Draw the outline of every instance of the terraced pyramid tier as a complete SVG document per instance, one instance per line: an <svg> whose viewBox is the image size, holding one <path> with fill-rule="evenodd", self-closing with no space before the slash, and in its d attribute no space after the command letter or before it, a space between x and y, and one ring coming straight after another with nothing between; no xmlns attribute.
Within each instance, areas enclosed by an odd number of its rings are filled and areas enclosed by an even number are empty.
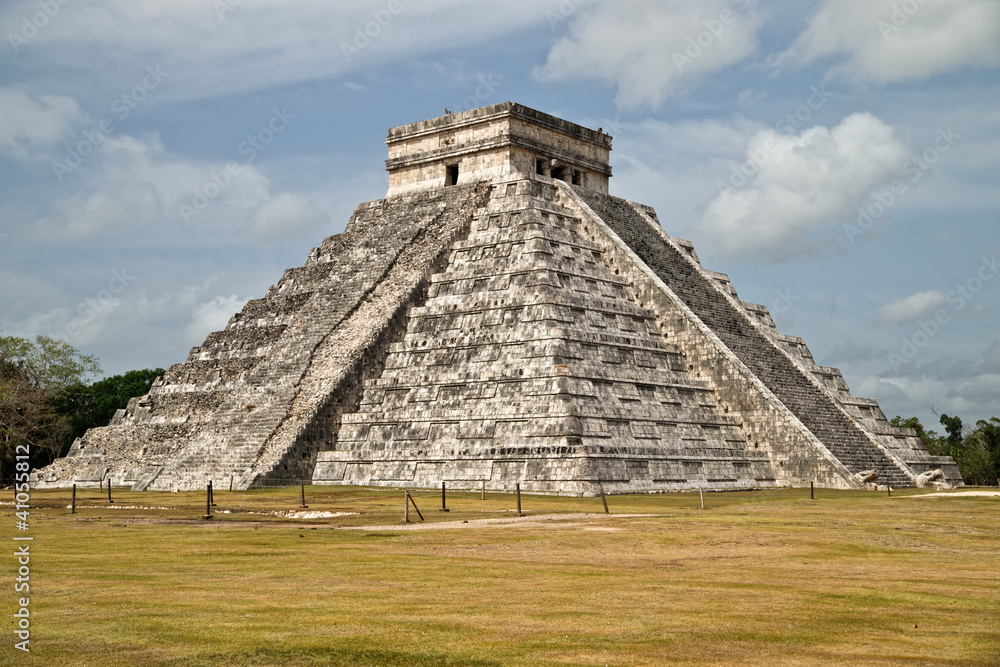
<svg viewBox="0 0 1000 667"><path fill-rule="evenodd" d="M874 400L853 396L838 370L817 365L803 340L779 332L765 307L741 301L726 275L704 270L691 244L665 234L652 208L609 195L611 136L510 102L393 128L388 135L388 197L358 206L344 232L325 240L301 267L288 270L262 299L250 301L220 332L215 332L103 428L89 430L64 458L31 475L37 487L108 480L138 489L194 489L209 483L238 489L312 479L315 483L506 489L518 484L528 492L582 494L817 485L842 488L963 483L952 458L930 456L913 430L893 428Z"/></svg>
<svg viewBox="0 0 1000 667"><path fill-rule="evenodd" d="M74 444L69 455L33 475L38 487L110 480L139 489L193 489L212 481L219 487L245 488L272 479L302 479L311 476L317 452L328 444L341 412L357 403L364 378L377 372L389 344L399 336L407 308L423 299L427 281L452 241L466 234L473 214L483 202L489 187L479 184L376 201L359 206L343 234L331 237L311 252L306 265L287 271L264 299L250 301L230 321L225 330L210 334L203 345L192 350L186 362L171 367L146 396L133 400L107 427L91 430Z"/></svg>
<svg viewBox="0 0 1000 667"><path fill-rule="evenodd" d="M453 244L447 269L433 277L426 305L411 309L405 338L392 348L380 378L369 380L358 412L345 415L334 451L321 453L314 480L327 482L430 486L447 480L452 486L506 488L519 482L526 491L593 494L601 483L607 491L766 486L776 483L766 453L748 448L737 418L718 406L712 386L689 372L682 349L665 338L654 313L640 304L589 226L553 200L556 188L525 180L498 185L468 239Z"/></svg>

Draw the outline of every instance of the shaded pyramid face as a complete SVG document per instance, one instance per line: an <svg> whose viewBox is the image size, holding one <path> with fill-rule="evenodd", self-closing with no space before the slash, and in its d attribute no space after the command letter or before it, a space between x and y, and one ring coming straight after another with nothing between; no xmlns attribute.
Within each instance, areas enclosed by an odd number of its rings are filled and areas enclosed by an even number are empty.
<svg viewBox="0 0 1000 667"><path fill-rule="evenodd" d="M411 310L404 340L392 348L380 378L368 380L358 412L344 416L334 451L321 453L314 479L337 483L432 486L443 481L458 487L511 488L516 482L530 492L593 493L599 483L608 491L767 486L775 483L767 455L748 447L737 418L718 405L712 386L691 373L682 350L665 336L653 312L643 307L600 243L595 242L601 233L555 201L555 188L526 180L499 184L486 210L474 221L468 238L453 245L446 270L433 276L426 304Z"/></svg>
<svg viewBox="0 0 1000 667"><path fill-rule="evenodd" d="M838 369L817 366L803 340L778 332L765 307L741 301L726 276L703 269L690 244L665 234L651 208L608 195L610 136L516 104L504 103L394 128L388 133L390 190L385 198L359 205L343 233L326 239L301 267L289 269L262 299L251 301L226 324L104 427L89 430L63 458L30 476L35 487L97 484L106 479L138 489L246 488L311 480L319 483L507 489L518 483L527 491L575 494L810 485L860 489L872 479L897 486L962 481L952 458L930 456L913 430L891 427L874 400L852 396Z"/></svg>
<svg viewBox="0 0 1000 667"><path fill-rule="evenodd" d="M137 489L182 490L204 487L211 480L217 488L236 488L309 479L318 450L328 448L341 412L356 409L363 378L379 371L388 345L395 340L407 306L420 300L424 284L454 240L465 234L472 215L485 201L488 186L473 185L373 201L359 205L343 233L328 238L310 253L305 265L288 269L262 299L251 300L231 318L224 330L210 334L202 345L192 349L187 361L171 366L145 396L135 398L104 427L89 429L64 458L31 475L36 487L98 484L105 479Z"/></svg>
<svg viewBox="0 0 1000 667"><path fill-rule="evenodd" d="M574 198L635 254L636 265L644 266L701 326L710 330L715 349L696 363L718 389L722 400L743 416L746 435L756 445L763 443L777 468L788 467L787 471L774 470L795 484L819 478L829 485L828 473L838 474L852 482L873 475L882 483L905 487L919 482L916 475L941 467L941 476L960 481L953 459L929 456L920 441L889 425L873 400L852 397L838 370L816 366L803 340L779 334L765 307L740 301L725 275L704 271L692 248L664 234L651 209L598 192L579 190L573 193ZM733 367L760 387L750 391L731 373ZM704 348L703 341L689 338L684 343L689 352ZM823 458L834 465L816 467ZM723 350L728 364L716 355ZM720 367L729 365L731 372L720 372Z"/></svg>

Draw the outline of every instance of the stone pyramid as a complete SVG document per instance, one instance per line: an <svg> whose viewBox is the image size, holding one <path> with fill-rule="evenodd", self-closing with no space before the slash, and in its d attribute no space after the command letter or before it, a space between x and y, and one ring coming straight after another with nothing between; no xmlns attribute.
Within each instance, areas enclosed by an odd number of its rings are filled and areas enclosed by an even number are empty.
<svg viewBox="0 0 1000 667"><path fill-rule="evenodd" d="M838 370L816 365L803 340L779 333L765 307L741 301L725 275L703 269L690 243L665 235L652 208L608 195L610 136L516 104L505 103L395 128L388 134L390 190L385 199L359 205L343 233L326 239L301 268L290 269L262 300L250 301L221 332L214 333L103 429L93 429L75 443L68 456L33 474L37 487L94 482L106 478L141 489L249 487L308 479L325 484L507 489L517 483L527 492L581 494L816 485L857 489L873 482L895 486L962 483L953 459L929 455L913 430L891 428L874 400L853 397Z"/></svg>

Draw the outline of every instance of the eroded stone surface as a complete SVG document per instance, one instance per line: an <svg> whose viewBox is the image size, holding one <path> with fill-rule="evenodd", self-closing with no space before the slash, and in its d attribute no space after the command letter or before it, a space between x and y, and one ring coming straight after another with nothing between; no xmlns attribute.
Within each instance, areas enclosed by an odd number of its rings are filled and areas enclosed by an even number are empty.
<svg viewBox="0 0 1000 667"><path fill-rule="evenodd" d="M218 331L104 427L87 432L65 458L32 475L37 487L110 480L138 488L236 488L311 477L316 483L507 489L518 483L525 492L581 494L808 485L855 488L868 484L962 484L953 459L930 456L912 430L891 428L874 400L853 397L838 370L817 365L803 340L779 333L765 307L741 301L726 275L704 270L689 242L665 235L651 208L607 195L609 136L517 105L507 103L390 130L390 195L358 207L344 233L326 239L301 268L289 269L263 299L251 301Z"/></svg>

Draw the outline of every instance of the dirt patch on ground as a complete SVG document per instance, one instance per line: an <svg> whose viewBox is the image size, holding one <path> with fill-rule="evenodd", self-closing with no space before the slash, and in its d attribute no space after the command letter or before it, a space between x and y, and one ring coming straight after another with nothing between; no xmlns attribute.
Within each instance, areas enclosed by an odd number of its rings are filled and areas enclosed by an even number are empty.
<svg viewBox="0 0 1000 667"><path fill-rule="evenodd" d="M464 529L483 526L496 526L515 525L527 527L555 526L562 527L579 527L582 520L613 520L619 518L652 517L661 515L647 514L612 514L608 515L601 513L567 513L565 514L531 515L519 517L507 517L444 522L424 523L418 521L406 524L355 526L343 526L338 528L345 530L363 530L367 531L390 530L394 531L403 530L421 530Z"/></svg>

